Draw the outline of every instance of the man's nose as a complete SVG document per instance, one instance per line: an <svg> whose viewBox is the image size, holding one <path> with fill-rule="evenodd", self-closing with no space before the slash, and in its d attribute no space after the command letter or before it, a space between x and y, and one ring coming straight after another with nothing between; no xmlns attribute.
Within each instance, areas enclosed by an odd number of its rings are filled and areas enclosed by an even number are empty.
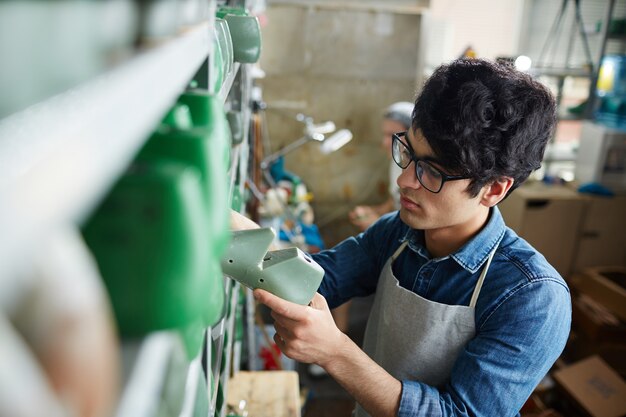
<svg viewBox="0 0 626 417"><path fill-rule="evenodd" d="M401 174L398 177L396 181L397 184L400 189L404 188L408 188L417 189L421 188L422 186L418 179L417 179L414 167L414 161L411 161L408 167L403 169Z"/></svg>

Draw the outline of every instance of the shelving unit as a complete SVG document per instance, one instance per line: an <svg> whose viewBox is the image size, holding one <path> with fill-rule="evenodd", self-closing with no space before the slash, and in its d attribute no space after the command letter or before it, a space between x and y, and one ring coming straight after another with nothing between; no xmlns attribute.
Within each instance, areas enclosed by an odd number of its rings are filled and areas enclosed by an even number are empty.
<svg viewBox="0 0 626 417"><path fill-rule="evenodd" d="M542 76L554 78L557 80L556 94L556 100L559 107L558 116L559 120L579 120L583 116L568 113L567 109L562 107L563 89L564 89L565 79L569 77L576 78L589 79L594 74L590 68L556 67L545 67L543 68L533 68L530 73L535 77L542 77Z"/></svg>
<svg viewBox="0 0 626 417"><path fill-rule="evenodd" d="M598 61L591 78L588 100L585 110L585 119L592 119L596 106L596 92L600 69L601 62L606 53L607 45L610 40L615 40L619 41L626 40L626 37L621 35L617 36L611 35L609 32L609 26L614 14L616 0L609 0L608 4L606 17L602 29L602 39Z"/></svg>
<svg viewBox="0 0 626 417"><path fill-rule="evenodd" d="M615 0L610 0L603 4L595 4L592 15L598 22L600 30L590 35L588 24L593 23L586 19L582 26L582 12L579 8L582 4L572 1L564 1L559 4L561 8L548 37L543 46L537 66L531 69L530 73L536 77L545 77L543 81L548 81L555 89L558 112L558 120L564 122L591 120L597 107L596 90L598 77L602 60L610 43L617 44L626 39L623 35L610 34L609 27L617 9ZM567 180L573 179L575 162L577 158L578 143L555 143L553 139L548 146L544 160L545 174L561 176L563 171ZM576 96L580 104L574 112L567 108L575 103L564 103L563 94L566 87L566 80L573 81L572 85L580 87ZM562 132L572 131L578 132L576 125L571 123L565 126ZM576 54L575 46L583 46L584 56ZM574 20L570 29L566 20L572 16ZM552 51L552 55L544 53ZM569 10L570 14L566 13L569 5ZM576 13L581 13L577 19ZM562 44L563 48L557 48Z"/></svg>
<svg viewBox="0 0 626 417"><path fill-rule="evenodd" d="M185 88L209 52L209 24L205 23L193 28L176 38L141 54L95 79L0 121L0 186L2 203L0 209L0 282L0 292L8 276L13 274L20 263L29 261L28 254L33 252L31 248L57 224L80 224L108 190L117 177L122 173L167 110Z"/></svg>
<svg viewBox="0 0 626 417"><path fill-rule="evenodd" d="M17 290L22 271L39 254L41 246L54 231L63 226L79 227L88 218L131 163L138 152L169 110L194 79L214 77L210 72L213 49L214 17L205 21L181 28L176 36L145 47L115 66L73 88L0 120L0 280L0 292L6 301ZM158 331L138 339L122 340L120 347L123 375L119 400L112 415L116 417L163 417L161 409L166 402L177 416L224 416L227 382L232 368L239 369L240 354L233 358L233 346L241 341L235 341L236 321L246 319L236 316L241 295L250 308L251 293L224 276L225 314L215 325L206 329L203 348L194 359L186 357L183 339L179 330ZM251 112L249 106L252 82L247 64L236 63L217 93L226 110L240 112L244 141L233 146L228 174L229 207L234 195L243 196L248 169L248 128ZM202 4L214 12L217 6L250 7L250 1L189 0L175 3L187 8Z"/></svg>

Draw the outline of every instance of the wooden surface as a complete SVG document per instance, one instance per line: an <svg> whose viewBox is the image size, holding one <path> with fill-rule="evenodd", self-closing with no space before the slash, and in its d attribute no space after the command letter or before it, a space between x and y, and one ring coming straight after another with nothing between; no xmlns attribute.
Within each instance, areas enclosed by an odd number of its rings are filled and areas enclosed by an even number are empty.
<svg viewBox="0 0 626 417"><path fill-rule="evenodd" d="M299 392L299 379L296 371L240 371L228 382L227 395L227 404L230 410L239 411L239 405L242 399L246 402L245 409L250 417L300 417L301 411Z"/></svg>

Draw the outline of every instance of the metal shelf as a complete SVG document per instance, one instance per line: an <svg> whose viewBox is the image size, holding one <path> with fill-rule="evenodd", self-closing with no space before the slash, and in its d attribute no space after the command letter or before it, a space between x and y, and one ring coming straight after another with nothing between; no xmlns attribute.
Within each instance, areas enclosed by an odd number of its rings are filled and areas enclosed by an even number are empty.
<svg viewBox="0 0 626 417"><path fill-rule="evenodd" d="M0 121L0 253L0 292L6 278L14 273L20 261L25 264L39 241L60 224L80 223L105 194L115 180L129 164L136 152L208 56L210 44L210 26L207 22L188 29L184 34L143 52L112 70L76 88L38 104Z"/></svg>
<svg viewBox="0 0 626 417"><path fill-rule="evenodd" d="M539 76L546 75L544 76L563 77L574 77L587 78L591 77L592 73L589 69L581 68L568 68L564 67L560 68L556 67L539 67L531 69L530 73L534 76Z"/></svg>
<svg viewBox="0 0 626 417"><path fill-rule="evenodd" d="M172 353L179 341L176 333L164 331L151 334L141 341L123 344L122 349L125 369L131 372L124 387L122 396L114 417L151 417L158 408L162 389L167 373L168 362Z"/></svg>
<svg viewBox="0 0 626 417"><path fill-rule="evenodd" d="M233 85L235 78L236 78L242 64L235 62L233 66L233 70L230 72L220 88L218 95L221 99L223 103L226 101Z"/></svg>
<svg viewBox="0 0 626 417"><path fill-rule="evenodd" d="M234 334L234 327L236 306L239 294L240 284L230 279L225 277L225 292L228 296L226 301L229 314L224 316L216 326L212 328L208 338L207 345L214 341L218 348L213 351L213 354L217 355L214 366L209 362L211 366L211 375L213 383L213 388L210 393L210 414L218 414L220 410L216 410L217 400L218 385L222 383L222 392L225 399L226 391L226 384L229 374L232 346ZM229 335L225 345L225 335ZM221 363L224 356L225 362Z"/></svg>
<svg viewBox="0 0 626 417"><path fill-rule="evenodd" d="M626 41L626 34L607 34L607 40L624 41Z"/></svg>
<svg viewBox="0 0 626 417"><path fill-rule="evenodd" d="M272 0L272 5L300 5L304 4L312 7L333 10L350 10L363 11L377 13L395 13L404 14L421 15L429 9L428 3L420 1L416 2L411 2L417 4L405 4L408 2L399 1L377 2L351 2L339 1L317 0Z"/></svg>
<svg viewBox="0 0 626 417"><path fill-rule="evenodd" d="M57 228L66 224L79 225L85 220L128 166L146 140L212 53L213 28L212 19L187 29L180 35L144 50L108 71L74 88L0 120L0 251L0 293L10 290L20 276L21 269L38 255L40 247ZM168 384L172 357L178 358L183 347L180 334L173 330L152 333L138 340L123 340L121 347L125 375L120 398L114 416L119 417L153 416L161 401L164 384ZM206 332L208 362L214 388L206 397L211 413L215 412L217 385L221 382L224 392L232 360L231 354L234 338L235 315L240 286L224 277L230 314ZM192 416L200 387L198 377L202 375L202 354L189 363L177 361L176 369L187 375L181 416ZM242 103L247 104L250 84L247 78L242 81L247 66L236 63L232 72L226 77L218 95L227 104L236 99L240 111ZM249 145L245 142L233 148L234 162L229 171L230 195L235 189L237 176L245 178ZM249 109L243 108L245 138L248 132ZM211 355L217 366L211 367Z"/></svg>
<svg viewBox="0 0 626 417"><path fill-rule="evenodd" d="M224 402L221 410L217 410L222 416L225 409L225 405L227 396L227 384L230 377L230 370L232 362L232 351L235 334L235 324L236 310L239 294L240 284L236 282L233 282L229 301L230 305L230 313L226 325L226 332L228 335L228 340L227 340L225 360L223 371L220 376L220 382L222 385L222 390Z"/></svg>

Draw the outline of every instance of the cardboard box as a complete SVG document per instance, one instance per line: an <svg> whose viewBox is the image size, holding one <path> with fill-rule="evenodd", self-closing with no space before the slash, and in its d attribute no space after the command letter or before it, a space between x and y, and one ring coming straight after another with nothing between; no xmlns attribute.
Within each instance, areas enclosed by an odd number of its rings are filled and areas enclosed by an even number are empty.
<svg viewBox="0 0 626 417"><path fill-rule="evenodd" d="M572 303L572 313L573 327L583 334L589 339L596 342L618 343L626 345L626 324L620 320L607 309L599 303L582 293L581 295L573 298Z"/></svg>
<svg viewBox="0 0 626 417"><path fill-rule="evenodd" d="M577 247L574 258L573 272L589 267L606 266L611 265L626 266L626 197L607 197L585 196L586 204Z"/></svg>
<svg viewBox="0 0 626 417"><path fill-rule="evenodd" d="M613 343L601 342L589 339L582 334L577 334L576 331L572 331L562 356L565 359L569 362L577 362L591 356L595 355L599 356L614 370L623 378L626 378L626 345Z"/></svg>
<svg viewBox="0 0 626 417"><path fill-rule="evenodd" d="M595 268L588 268L579 273L575 274L570 280L571 285L578 291L587 295L605 307L619 318L626 321L626 267L599 267Z"/></svg>
<svg viewBox="0 0 626 417"><path fill-rule="evenodd" d="M570 272L577 243L578 234L586 200L573 190L560 186L549 186L541 184L523 185L516 190L505 200L498 205L507 225L545 256L550 263L562 276L566 277Z"/></svg>
<svg viewBox="0 0 626 417"><path fill-rule="evenodd" d="M553 377L559 387L592 417L623 417L626 413L626 382L598 356L593 356L554 372Z"/></svg>

